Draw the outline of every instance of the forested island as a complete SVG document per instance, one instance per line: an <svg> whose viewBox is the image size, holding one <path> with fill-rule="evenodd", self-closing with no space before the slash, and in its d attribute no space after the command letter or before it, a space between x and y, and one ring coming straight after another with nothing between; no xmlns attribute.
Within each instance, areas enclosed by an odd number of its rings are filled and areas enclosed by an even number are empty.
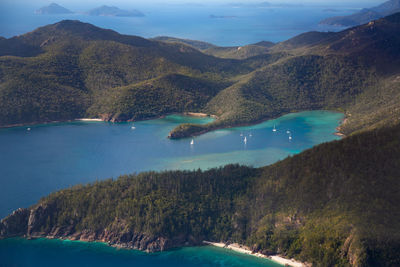
<svg viewBox="0 0 400 267"><path fill-rule="evenodd" d="M0 127L57 121L66 121L84 117L91 118L100 118L106 121L133 121L158 117L173 113L198 112L215 115L218 119L207 125L182 125L170 133L171 138L193 136L215 129L249 124L297 111L323 109L345 112L348 118L340 130L347 135L399 121L399 89L400 43L400 13L337 33L309 32L277 44L265 42L239 47L217 47L209 44L174 38L161 40L123 35L85 23L68 20L42 27L30 33L7 39L0 39Z"/></svg>
<svg viewBox="0 0 400 267"><path fill-rule="evenodd" d="M108 180L62 190L45 197L28 209L20 209L0 222L0 237L5 238L14 236L60 238L88 241L103 241L112 245L155 252L183 246L201 245L204 240L229 243L236 242L247 245L255 252L271 255L278 253L320 266L398 266L400 262L400 204L400 125L369 131L329 143L322 144L297 155L263 168L256 168L232 165L206 171L187 171L149 172L136 175L124 175L115 180Z"/></svg>

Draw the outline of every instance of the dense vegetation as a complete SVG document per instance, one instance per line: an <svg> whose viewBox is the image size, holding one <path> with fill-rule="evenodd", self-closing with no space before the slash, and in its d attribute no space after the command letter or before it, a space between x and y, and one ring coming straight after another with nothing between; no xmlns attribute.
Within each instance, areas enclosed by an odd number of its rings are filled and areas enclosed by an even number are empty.
<svg viewBox="0 0 400 267"><path fill-rule="evenodd" d="M129 242L129 233L141 233L154 238L159 237L169 240L179 237L192 243L199 243L203 240L237 242L248 245L254 250L268 254L279 253L321 266L396 266L400 264L399 250L400 246L400 165L400 125L351 136L339 141L323 144L272 165L258 169L233 165L206 171L171 171L159 173L152 172L122 176L115 180L108 180L84 186L77 186L51 194L32 207L28 230L28 235L41 235L72 236L80 232L112 232L120 234L119 242ZM28 216L20 234L26 233ZM0 232L4 236L11 234L4 231L0 223ZM12 217L2 221L18 221Z"/></svg>
<svg viewBox="0 0 400 267"><path fill-rule="evenodd" d="M371 23L337 33L306 33L281 43L275 44L264 42L246 46L221 48L202 42L164 37L148 40L140 37L121 35L113 31L101 29L78 21L64 21L43 27L24 35L8 39L0 38L0 126L73 119L88 116L114 121L145 119L176 112L200 112L217 115L218 120L205 126L193 125L182 125L170 135L178 137L199 134L213 129L253 123L262 120L276 117L289 112L314 109L327 109L344 111L349 117L342 130L347 134L376 127L383 117L394 123L399 114L399 83L395 82L400 73L400 13ZM389 99L391 104L390 108L384 107Z"/></svg>

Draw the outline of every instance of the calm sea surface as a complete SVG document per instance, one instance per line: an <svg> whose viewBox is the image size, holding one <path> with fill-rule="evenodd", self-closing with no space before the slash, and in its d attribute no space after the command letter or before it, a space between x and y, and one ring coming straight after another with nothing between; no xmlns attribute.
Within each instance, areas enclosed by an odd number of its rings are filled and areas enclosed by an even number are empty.
<svg viewBox="0 0 400 267"><path fill-rule="evenodd" d="M81 122L59 123L0 129L0 217L3 217L18 207L27 207L53 191L81 183L85 183L130 173L152 170L212 168L230 163L237 163L255 166L263 166L300 152L317 144L337 138L333 133L344 115L326 111L312 111L290 114L252 126L218 130L194 138L194 144L190 145L191 139L171 140L167 138L168 133L179 124L186 122L206 123L212 120L208 118L197 118L173 115L160 119L129 123ZM275 125L276 132L272 131Z"/></svg>
<svg viewBox="0 0 400 267"><path fill-rule="evenodd" d="M222 46L243 45L258 42L263 40L276 42L286 40L299 34L310 30L327 31L337 31L344 28L318 25L322 19L333 16L352 14L356 9L352 7L335 6L331 9L329 5L319 6L300 6L282 7L277 6L265 7L247 5L209 4L205 5L197 4L168 4L163 1L156 5L148 4L144 1L135 1L129 5L125 4L109 3L125 9L137 8L144 13L145 17L125 17L87 16L85 12L102 4L93 2L88 4L83 1L79 4L69 1L57 1L63 6L77 13L60 15L42 15L34 14L34 11L43 6L48 5L50 1L2 0L0 4L0 36L10 37L31 31L38 27L57 22L64 19L78 20L90 23L100 27L112 29L124 34L137 35L145 37L170 36L206 41ZM366 7L372 3L367 3L363 6L360 2L360 7Z"/></svg>
<svg viewBox="0 0 400 267"><path fill-rule="evenodd" d="M160 119L129 123L79 122L59 123L0 129L0 217L2 218L18 207L27 207L53 191L80 183L84 183L129 173L151 170L210 168L230 163L238 163L256 166L267 165L323 142L338 139L333 134L344 114L325 111L311 111L292 114L251 126L214 131L195 138L193 146L190 139L170 140L166 137L171 129L184 122L208 123L212 120L208 118L197 118L173 115ZM276 264L264 259L260 259L213 247L184 248L163 253L147 254L141 252L115 249L100 243L86 243L39 239L41 240L8 239L0 241L0 266L136 266L140 267L151 266L276 266Z"/></svg>

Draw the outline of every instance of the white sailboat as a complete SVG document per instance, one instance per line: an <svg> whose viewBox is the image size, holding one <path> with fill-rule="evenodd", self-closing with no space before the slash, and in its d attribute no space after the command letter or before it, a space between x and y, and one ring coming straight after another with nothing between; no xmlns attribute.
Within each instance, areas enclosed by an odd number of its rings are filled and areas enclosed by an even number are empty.
<svg viewBox="0 0 400 267"><path fill-rule="evenodd" d="M192 139L190 143L190 145L194 145L194 139Z"/></svg>
<svg viewBox="0 0 400 267"><path fill-rule="evenodd" d="M285 132L288 134L290 134L290 131L288 130Z"/></svg>
<svg viewBox="0 0 400 267"><path fill-rule="evenodd" d="M272 131L275 132L277 131L274 123L274 127Z"/></svg>
<svg viewBox="0 0 400 267"><path fill-rule="evenodd" d="M244 142L246 145L247 141L247 137L244 137Z"/></svg>
<svg viewBox="0 0 400 267"><path fill-rule="evenodd" d="M292 140L292 136L289 136L289 140Z"/></svg>
<svg viewBox="0 0 400 267"><path fill-rule="evenodd" d="M30 131L31 129L32 128L27 128L27 131Z"/></svg>

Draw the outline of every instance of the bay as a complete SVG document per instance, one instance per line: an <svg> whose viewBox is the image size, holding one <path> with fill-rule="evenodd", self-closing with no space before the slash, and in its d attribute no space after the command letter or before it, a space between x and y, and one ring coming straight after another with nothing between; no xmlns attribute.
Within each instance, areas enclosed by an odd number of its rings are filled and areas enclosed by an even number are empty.
<svg viewBox="0 0 400 267"><path fill-rule="evenodd" d="M200 118L171 115L161 119L143 121L132 123L78 122L57 123L0 129L0 217L3 217L20 207L27 207L35 203L42 197L54 191L78 184L82 184L126 174L151 170L194 169L206 169L232 163L246 164L257 167L267 165L323 142L339 139L333 133L343 117L341 113L325 111L310 111L290 114L252 126L217 130L194 138L194 144L190 145L191 139L172 140L167 138L168 133L175 127L183 122L204 123L210 122L212 118ZM277 131L273 132L274 125Z"/></svg>
<svg viewBox="0 0 400 267"><path fill-rule="evenodd" d="M263 122L255 125L218 130L193 138L194 144L190 144L192 139L171 140L167 138L168 132L181 123L209 123L212 118L198 118L179 115L170 115L164 118L132 123L81 122L83 121L46 124L0 129L0 217L4 217L17 207L26 207L34 203L41 197L55 190L81 183L86 183L110 177L116 177L121 174L151 170L184 169L206 169L230 163L237 163L255 166L264 166L300 152L317 144L340 138L332 134L343 118L343 113L325 111L309 111L289 114L276 119ZM202 266L206 267L210 266L264 266L269 267L280 266L272 261L238 253L233 251L209 246L181 248L165 252L148 254L140 251L113 248L103 243L39 239L31 240L20 238L0 240L0 266L121 266Z"/></svg>

